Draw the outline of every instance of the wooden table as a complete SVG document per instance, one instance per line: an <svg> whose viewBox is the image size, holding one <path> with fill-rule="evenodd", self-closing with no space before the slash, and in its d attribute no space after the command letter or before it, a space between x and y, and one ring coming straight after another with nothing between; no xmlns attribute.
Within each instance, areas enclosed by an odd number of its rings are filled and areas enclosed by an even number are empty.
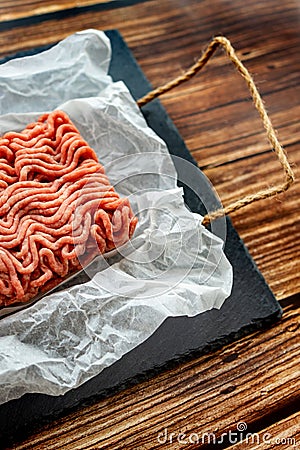
<svg viewBox="0 0 300 450"><path fill-rule="evenodd" d="M234 213L232 217L235 226L284 310L283 319L272 328L254 333L214 353L190 361L140 384L53 423L14 448L19 449L146 449L209 448L208 439L201 439L205 433L213 433L218 438L227 433L221 448L243 449L300 448L300 416L298 405L300 388L299 365L300 344L299 339L300 257L300 185L296 182L289 191L275 199L265 200ZM119 29L151 83L156 86L170 80L192 64L212 37L221 34L227 36L254 77L265 102L270 116L297 175L300 161L299 89L300 61L299 1L295 0L244 1L208 0L164 0L107 2L92 0L31 1L27 0L7 0L0 3L0 56L58 41L78 30L88 28ZM220 50L199 76L165 95L161 100L180 132L192 154L216 188L225 205L243 195L274 184L282 178L281 169L265 138L263 130L244 83ZM254 435L254 442L234 443L234 435L230 438L229 431L236 432L242 421Z"/></svg>

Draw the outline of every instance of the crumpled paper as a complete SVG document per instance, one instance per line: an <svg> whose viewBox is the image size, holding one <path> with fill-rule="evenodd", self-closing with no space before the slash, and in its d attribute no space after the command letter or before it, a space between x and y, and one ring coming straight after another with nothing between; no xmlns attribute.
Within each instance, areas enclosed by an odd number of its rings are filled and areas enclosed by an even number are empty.
<svg viewBox="0 0 300 450"><path fill-rule="evenodd" d="M58 108L67 112L84 137L95 150L104 166L112 184L121 196L128 196L139 222L133 239L116 254L107 259L97 258L86 270L91 280L48 295L33 305L0 320L0 404L28 393L62 394L80 385L99 373L149 337L167 317L183 315L193 316L213 308L220 308L231 292L232 282L232 269L223 252L223 241L201 226L201 216L192 213L185 207L181 189L177 187L176 172L165 144L147 125L135 102L122 82L113 83L107 74L111 53L109 40L104 34L95 30L88 30L71 36L43 54L11 61L0 67L0 79L1 101L0 106L0 134L10 130L19 130L38 117L40 113Z"/></svg>

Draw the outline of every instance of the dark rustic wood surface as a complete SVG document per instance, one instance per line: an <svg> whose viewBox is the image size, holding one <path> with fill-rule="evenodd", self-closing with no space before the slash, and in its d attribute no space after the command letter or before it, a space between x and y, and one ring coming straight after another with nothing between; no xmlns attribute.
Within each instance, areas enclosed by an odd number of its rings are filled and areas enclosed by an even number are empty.
<svg viewBox="0 0 300 450"><path fill-rule="evenodd" d="M236 444L232 448L300 448L298 406L299 395L299 311L300 271L300 228L299 223L300 187L297 181L289 191L275 199L265 200L233 214L233 222L277 298L282 301L284 312L283 321L268 330L253 334L215 353L192 361L57 422L15 448L115 449L196 448L193 444L180 445L177 441L159 444L157 437L166 427L171 434L213 432L218 436L231 430L236 431L238 422L246 422L250 431L259 433L260 442L251 447L246 443ZM152 84L157 86L173 78L193 63L213 35L223 34L229 38L243 61L255 78L279 137L286 150L298 177L300 156L299 144L300 130L299 82L300 16L299 2L295 0L244 1L204 0L172 0L140 2L130 6L124 4L102 4L87 0L77 1L6 1L0 3L0 56L55 42L78 30L88 28L119 29ZM180 132L191 152L212 182L225 205L245 194L274 184L282 178L280 167L268 144L244 83L220 50L196 78L165 95L161 100ZM294 438L299 443L293 447L293 441L276 443L277 438ZM265 432L272 434L272 444L261 442ZM64 8L73 10L63 15ZM227 440L226 447L233 444Z"/></svg>
<svg viewBox="0 0 300 450"><path fill-rule="evenodd" d="M13 3L13 8L12 6L12 2L9 0L7 1L1 1L0 9L1 21L6 21L43 15L44 14L54 13L70 9L77 8L81 8L94 5L109 3L105 0L80 0L72 1L70 0L55 2L51 0L39 0L35 1L27 0L19 0Z"/></svg>

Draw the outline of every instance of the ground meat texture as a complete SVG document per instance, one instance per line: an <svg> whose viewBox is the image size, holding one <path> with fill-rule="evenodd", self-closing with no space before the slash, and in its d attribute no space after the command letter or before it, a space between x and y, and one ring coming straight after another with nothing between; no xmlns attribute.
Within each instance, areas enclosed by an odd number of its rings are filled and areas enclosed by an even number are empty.
<svg viewBox="0 0 300 450"><path fill-rule="evenodd" d="M51 288L92 260L99 253L103 254L123 244L130 239L135 229L137 222L128 200L119 196L111 185L94 151L82 137L66 113L57 110L49 114L44 114L37 122L29 124L22 132L7 132L0 140L0 308L30 300L36 295Z"/></svg>

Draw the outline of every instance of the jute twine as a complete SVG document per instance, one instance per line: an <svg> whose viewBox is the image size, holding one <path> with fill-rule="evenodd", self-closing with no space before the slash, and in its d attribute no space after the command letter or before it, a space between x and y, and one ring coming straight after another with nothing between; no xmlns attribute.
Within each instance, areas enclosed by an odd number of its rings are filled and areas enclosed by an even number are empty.
<svg viewBox="0 0 300 450"><path fill-rule="evenodd" d="M219 35L213 39L196 63L184 73L171 81L153 90L137 101L138 106L141 107L163 94L171 90L177 86L190 79L203 68L219 46L222 46L227 55L239 72L244 77L253 100L254 105L258 112L263 123L269 143L276 154L284 171L285 181L281 184L261 190L255 193L246 196L226 206L204 216L202 224L206 225L218 218L238 210L254 202L274 196L287 190L294 181L295 177L284 151L277 138L276 133L269 118L263 103L262 99L250 74L236 54L234 49L228 39Z"/></svg>

